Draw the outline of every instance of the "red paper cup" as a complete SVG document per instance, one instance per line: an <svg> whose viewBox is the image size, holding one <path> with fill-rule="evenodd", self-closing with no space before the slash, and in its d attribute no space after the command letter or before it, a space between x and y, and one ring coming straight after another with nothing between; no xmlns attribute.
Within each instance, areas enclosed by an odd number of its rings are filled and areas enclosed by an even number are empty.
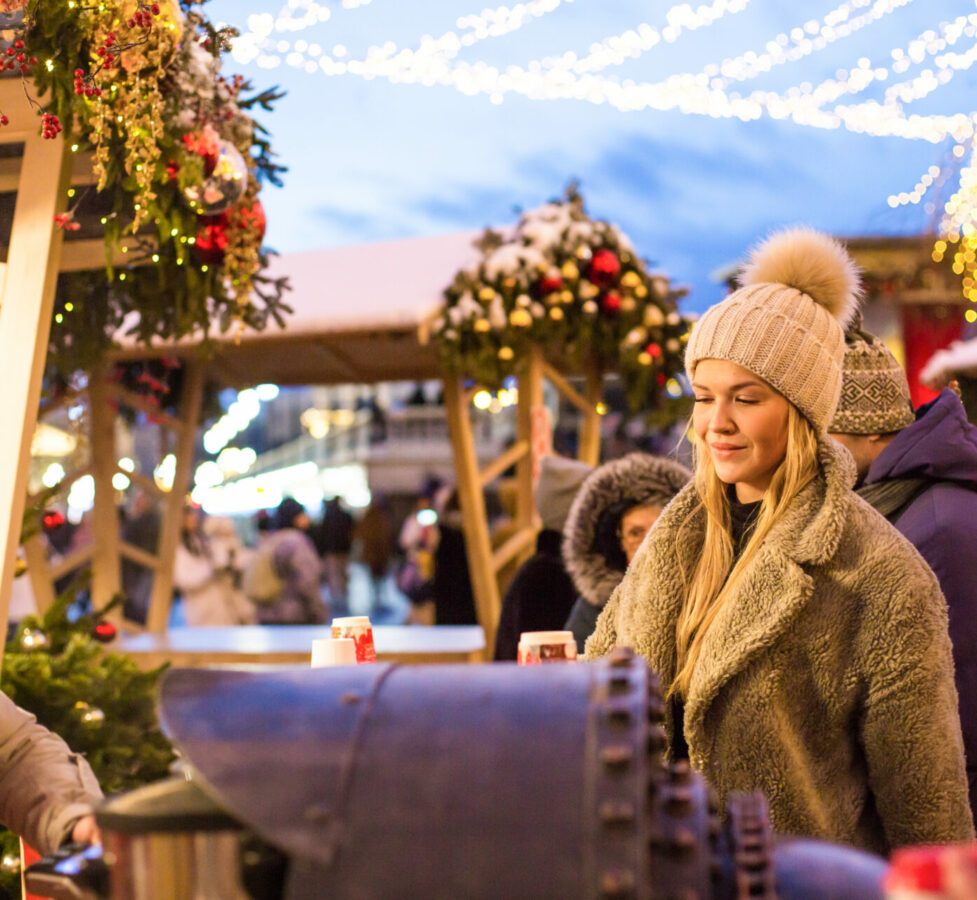
<svg viewBox="0 0 977 900"><path fill-rule="evenodd" d="M538 632L522 632L518 647L518 664L523 665L532 665L541 663L574 661L577 657L577 646L576 641L571 631L542 631Z"/></svg>
<svg viewBox="0 0 977 900"><path fill-rule="evenodd" d="M355 645L356 663L371 663L376 661L376 657L372 627L368 616L354 616L333 619L331 625L331 637L336 638L351 638Z"/></svg>

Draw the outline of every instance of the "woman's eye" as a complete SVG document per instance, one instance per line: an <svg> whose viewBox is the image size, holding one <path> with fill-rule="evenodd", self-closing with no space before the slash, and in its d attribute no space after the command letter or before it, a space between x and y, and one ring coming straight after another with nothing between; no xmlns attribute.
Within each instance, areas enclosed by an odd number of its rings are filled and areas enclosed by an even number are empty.
<svg viewBox="0 0 977 900"><path fill-rule="evenodd" d="M694 400L695 403L704 403L711 402L712 398L710 397L695 397Z"/></svg>
<svg viewBox="0 0 977 900"><path fill-rule="evenodd" d="M740 404L749 405L754 405L760 401L752 398L741 397L736 399Z"/></svg>

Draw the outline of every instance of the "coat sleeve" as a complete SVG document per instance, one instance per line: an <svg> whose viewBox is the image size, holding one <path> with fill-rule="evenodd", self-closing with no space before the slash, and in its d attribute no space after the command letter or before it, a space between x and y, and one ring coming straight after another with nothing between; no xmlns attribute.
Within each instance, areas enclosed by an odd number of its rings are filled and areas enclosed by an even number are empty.
<svg viewBox="0 0 977 900"><path fill-rule="evenodd" d="M62 739L38 723L33 715L18 707L5 694L0 694L0 821L43 855L52 852L70 837L71 830L78 819L90 813L103 795L87 762L69 749Z"/></svg>
<svg viewBox="0 0 977 900"><path fill-rule="evenodd" d="M920 564L908 577L905 569L876 572L884 603L877 603L866 609L866 626L863 639L866 692L862 737L868 763L869 781L891 847L915 844L961 841L975 837L970 808L945 602L931 573Z"/></svg>
<svg viewBox="0 0 977 900"><path fill-rule="evenodd" d="M619 585L612 595L598 618L593 632L587 640L585 646L585 659L595 659L609 654L617 644L617 634L616 621L617 611L621 601L623 585Z"/></svg>

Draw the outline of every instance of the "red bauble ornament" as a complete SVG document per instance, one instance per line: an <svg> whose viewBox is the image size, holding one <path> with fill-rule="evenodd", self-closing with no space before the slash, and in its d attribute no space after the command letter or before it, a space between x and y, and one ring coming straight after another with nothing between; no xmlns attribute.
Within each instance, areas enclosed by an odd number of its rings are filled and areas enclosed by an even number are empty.
<svg viewBox="0 0 977 900"><path fill-rule="evenodd" d="M659 358L662 354L662 350L661 346L656 343L649 343L645 348L647 353L653 358Z"/></svg>
<svg viewBox="0 0 977 900"><path fill-rule="evenodd" d="M231 226L232 213L237 227L253 227L259 231L259 241L264 237L266 226L266 217L261 202L256 200L250 207L239 209L233 208L215 216L199 216L200 225L194 246L194 253L201 263L216 264L222 261L228 242L228 230Z"/></svg>
<svg viewBox="0 0 977 900"><path fill-rule="evenodd" d="M609 287L616 283L621 269L621 263L612 251L606 249L602 249L595 252L592 257L588 273L588 277L591 282L600 287Z"/></svg>
<svg viewBox="0 0 977 900"><path fill-rule="evenodd" d="M557 276L546 276L537 283L538 294L542 297L559 290L563 288L563 282L561 277Z"/></svg>
<svg viewBox="0 0 977 900"><path fill-rule="evenodd" d="M117 630L115 625L108 621L103 620L97 623L94 628L92 636L98 641L102 643L109 643L117 636Z"/></svg>
<svg viewBox="0 0 977 900"><path fill-rule="evenodd" d="M199 218L200 225L194 246L194 254L201 263L215 264L222 260L228 243L227 230L223 213L218 216L203 216Z"/></svg>
<svg viewBox="0 0 977 900"><path fill-rule="evenodd" d="M621 298L616 292L609 292L602 297L601 302L601 306L604 312L609 315L615 315L620 311L621 303Z"/></svg>

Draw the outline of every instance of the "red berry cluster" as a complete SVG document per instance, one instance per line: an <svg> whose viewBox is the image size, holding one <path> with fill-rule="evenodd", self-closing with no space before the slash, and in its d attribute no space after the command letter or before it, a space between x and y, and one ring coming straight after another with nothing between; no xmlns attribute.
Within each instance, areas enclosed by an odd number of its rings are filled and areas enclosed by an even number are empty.
<svg viewBox="0 0 977 900"><path fill-rule="evenodd" d="M30 73L31 67L37 65L38 59L32 56L28 56L25 50L25 44L23 40L17 39L12 46L7 47L5 53L6 59L0 58L0 69L15 70L19 68L20 72L25 75Z"/></svg>
<svg viewBox="0 0 977 900"><path fill-rule="evenodd" d="M0 114L0 126L5 126L9 124L9 119L5 114Z"/></svg>
<svg viewBox="0 0 977 900"><path fill-rule="evenodd" d="M109 31L102 44L95 49L94 53L102 59L98 68L108 68L117 67L121 64L120 51L122 49L117 46L118 39L116 33Z"/></svg>
<svg viewBox="0 0 977 900"><path fill-rule="evenodd" d="M137 27L148 28L152 26L152 17L160 15L160 8L158 3L154 3L150 6L146 7L141 6L131 18L126 22L130 29Z"/></svg>
<svg viewBox="0 0 977 900"><path fill-rule="evenodd" d="M74 93L77 95L83 95L87 97L95 97L101 95L101 88L91 79L86 79L84 71L79 68L74 71Z"/></svg>
<svg viewBox="0 0 977 900"><path fill-rule="evenodd" d="M62 131L62 127L58 117L56 115L44 112L42 116L42 124L41 137L47 139L53 139Z"/></svg>

